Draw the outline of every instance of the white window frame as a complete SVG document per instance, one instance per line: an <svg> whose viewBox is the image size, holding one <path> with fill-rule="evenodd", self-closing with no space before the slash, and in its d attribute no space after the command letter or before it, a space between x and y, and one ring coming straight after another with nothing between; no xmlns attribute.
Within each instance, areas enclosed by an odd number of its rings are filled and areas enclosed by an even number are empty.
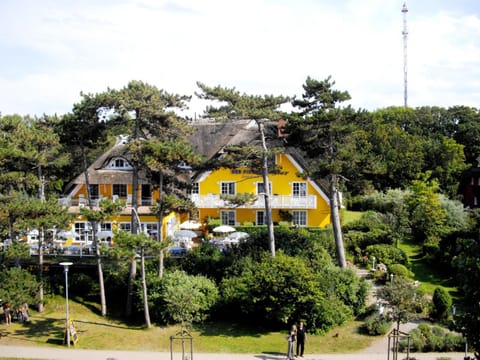
<svg viewBox="0 0 480 360"><path fill-rule="evenodd" d="M200 192L200 184L198 182L194 182L192 185L190 192L190 194L199 194Z"/></svg>
<svg viewBox="0 0 480 360"><path fill-rule="evenodd" d="M128 161L125 159L120 157L116 157L111 159L107 167L110 169L127 170L131 170L132 168Z"/></svg>
<svg viewBox="0 0 480 360"><path fill-rule="evenodd" d="M265 194L264 187L264 183L262 182L258 182L257 181L256 186L257 195L263 195ZM272 193L272 183L270 182L268 183L269 189L269 195L273 194Z"/></svg>
<svg viewBox="0 0 480 360"><path fill-rule="evenodd" d="M110 222L102 222L100 225L100 231L112 231L112 223Z"/></svg>
<svg viewBox="0 0 480 360"><path fill-rule="evenodd" d="M112 184L112 195L115 196L115 195L119 198L126 198L128 194L128 188L127 184Z"/></svg>
<svg viewBox="0 0 480 360"><path fill-rule="evenodd" d="M122 222L120 223L119 224L119 230L122 231L127 232L131 232L131 222Z"/></svg>
<svg viewBox="0 0 480 360"><path fill-rule="evenodd" d="M308 188L306 182L293 182L292 185L292 195L296 197L306 197Z"/></svg>
<svg viewBox="0 0 480 360"><path fill-rule="evenodd" d="M262 211L256 211L256 225L266 225L266 215L265 211L261 210Z"/></svg>
<svg viewBox="0 0 480 360"><path fill-rule="evenodd" d="M303 226L307 226L308 224L308 215L307 211L303 210L293 210L292 213L293 216L292 220L292 224L294 225Z"/></svg>
<svg viewBox="0 0 480 360"><path fill-rule="evenodd" d="M221 224L223 225L227 225L232 226L236 225L236 212L233 210L221 210L220 213Z"/></svg>
<svg viewBox="0 0 480 360"><path fill-rule="evenodd" d="M236 183L234 182L221 182L220 187L220 194L225 195L235 195L236 193Z"/></svg>

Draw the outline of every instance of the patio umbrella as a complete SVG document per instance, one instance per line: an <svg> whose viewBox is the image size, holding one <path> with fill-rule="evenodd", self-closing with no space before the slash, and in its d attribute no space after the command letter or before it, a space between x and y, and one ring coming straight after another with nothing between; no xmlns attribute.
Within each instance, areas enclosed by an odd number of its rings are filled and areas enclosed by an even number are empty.
<svg viewBox="0 0 480 360"><path fill-rule="evenodd" d="M236 229L230 226L226 225L220 225L222 226L218 226L214 228L213 227L213 232L224 233L236 232L235 231Z"/></svg>
<svg viewBox="0 0 480 360"><path fill-rule="evenodd" d="M101 240L102 239L112 239L113 237L113 232L108 230L101 230L103 231L99 231L96 233L97 239Z"/></svg>
<svg viewBox="0 0 480 360"><path fill-rule="evenodd" d="M180 230L174 232L174 237L177 238L181 238L179 237L186 238L193 238L198 236L196 233L190 230Z"/></svg>
<svg viewBox="0 0 480 360"><path fill-rule="evenodd" d="M240 240L245 239L249 237L249 234L244 232L237 231L232 233L227 236L227 239L232 240Z"/></svg>
<svg viewBox="0 0 480 360"><path fill-rule="evenodd" d="M63 239L74 238L74 239L78 237L78 234L76 232L72 231L68 231L62 230L63 231L59 231L57 234L58 237Z"/></svg>
<svg viewBox="0 0 480 360"><path fill-rule="evenodd" d="M180 224L180 229L192 230L196 230L200 228L201 226L201 224L197 222L192 220L188 220Z"/></svg>

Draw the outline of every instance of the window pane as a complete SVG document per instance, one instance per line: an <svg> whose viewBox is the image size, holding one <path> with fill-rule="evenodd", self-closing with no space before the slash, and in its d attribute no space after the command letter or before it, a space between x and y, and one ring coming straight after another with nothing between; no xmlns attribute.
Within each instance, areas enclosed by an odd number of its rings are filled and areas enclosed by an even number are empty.
<svg viewBox="0 0 480 360"><path fill-rule="evenodd" d="M257 211L256 216L256 225L265 225L265 212L263 211Z"/></svg>
<svg viewBox="0 0 480 360"><path fill-rule="evenodd" d="M100 199L99 198L99 188L98 184L90 184L90 193L92 200Z"/></svg>
<svg viewBox="0 0 480 360"><path fill-rule="evenodd" d="M258 182L257 185L257 194L265 194L266 191L265 190L264 183L262 182ZM269 192L270 196L272 192L272 185L273 184L269 183Z"/></svg>
<svg viewBox="0 0 480 360"><path fill-rule="evenodd" d="M307 225L307 215L306 211L293 211L293 223L294 225L305 226Z"/></svg>
<svg viewBox="0 0 480 360"><path fill-rule="evenodd" d="M233 182L224 182L222 183L221 184L221 194L231 195L235 195L235 183Z"/></svg>
<svg viewBox="0 0 480 360"><path fill-rule="evenodd" d="M116 195L121 198L126 198L127 196L127 185L125 184L113 184L112 194L115 195Z"/></svg>
<svg viewBox="0 0 480 360"><path fill-rule="evenodd" d="M235 211L221 211L221 219L222 225L235 225Z"/></svg>
<svg viewBox="0 0 480 360"><path fill-rule="evenodd" d="M306 196L307 194L307 184L303 182L294 182L293 185L293 196Z"/></svg>

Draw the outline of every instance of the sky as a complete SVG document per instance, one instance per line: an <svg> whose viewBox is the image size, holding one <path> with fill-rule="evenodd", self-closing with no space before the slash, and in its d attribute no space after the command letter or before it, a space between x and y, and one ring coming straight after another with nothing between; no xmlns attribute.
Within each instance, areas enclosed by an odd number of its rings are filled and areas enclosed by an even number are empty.
<svg viewBox="0 0 480 360"><path fill-rule="evenodd" d="M189 115L200 115L205 107L194 95L199 81L211 86L235 87L239 92L254 95L270 95L301 96L306 77L322 80L331 75L337 90L348 91L352 98L348 103L355 108L371 110L404 104L404 49L402 0L0 0L0 111L2 115L16 114L37 116L69 113L81 99L81 93L100 93L110 88L121 89L132 80L141 80L168 92L193 96ZM447 106L462 105L480 108L480 0L407 0L407 80L408 106Z"/></svg>

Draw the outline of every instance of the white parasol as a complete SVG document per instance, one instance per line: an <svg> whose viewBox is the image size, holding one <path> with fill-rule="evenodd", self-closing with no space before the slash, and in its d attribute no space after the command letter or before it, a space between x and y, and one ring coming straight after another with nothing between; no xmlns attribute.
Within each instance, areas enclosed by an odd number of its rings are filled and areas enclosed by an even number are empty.
<svg viewBox="0 0 480 360"><path fill-rule="evenodd" d="M98 231L96 234L97 239L101 240L105 240L112 239L114 234L113 235L113 231L105 230L101 230L103 231Z"/></svg>
<svg viewBox="0 0 480 360"><path fill-rule="evenodd" d="M192 220L188 220L180 224L180 229L192 230L196 230L200 228L201 226L201 224L197 222Z"/></svg>
<svg viewBox="0 0 480 360"><path fill-rule="evenodd" d="M68 231L62 230L57 233L57 237L64 239L72 238L76 239L78 236L78 234L77 233L73 231Z"/></svg>
<svg viewBox="0 0 480 360"><path fill-rule="evenodd" d="M232 240L241 240L246 239L250 236L249 234L244 232L237 231L232 233L227 236L227 239Z"/></svg>
<svg viewBox="0 0 480 360"><path fill-rule="evenodd" d="M196 233L190 230L179 230L174 232L174 238L193 238L198 236Z"/></svg>
<svg viewBox="0 0 480 360"><path fill-rule="evenodd" d="M222 233L226 233L235 232L236 230L236 229L230 226L226 225L220 225L222 226L218 226L214 228L213 227L213 232Z"/></svg>

